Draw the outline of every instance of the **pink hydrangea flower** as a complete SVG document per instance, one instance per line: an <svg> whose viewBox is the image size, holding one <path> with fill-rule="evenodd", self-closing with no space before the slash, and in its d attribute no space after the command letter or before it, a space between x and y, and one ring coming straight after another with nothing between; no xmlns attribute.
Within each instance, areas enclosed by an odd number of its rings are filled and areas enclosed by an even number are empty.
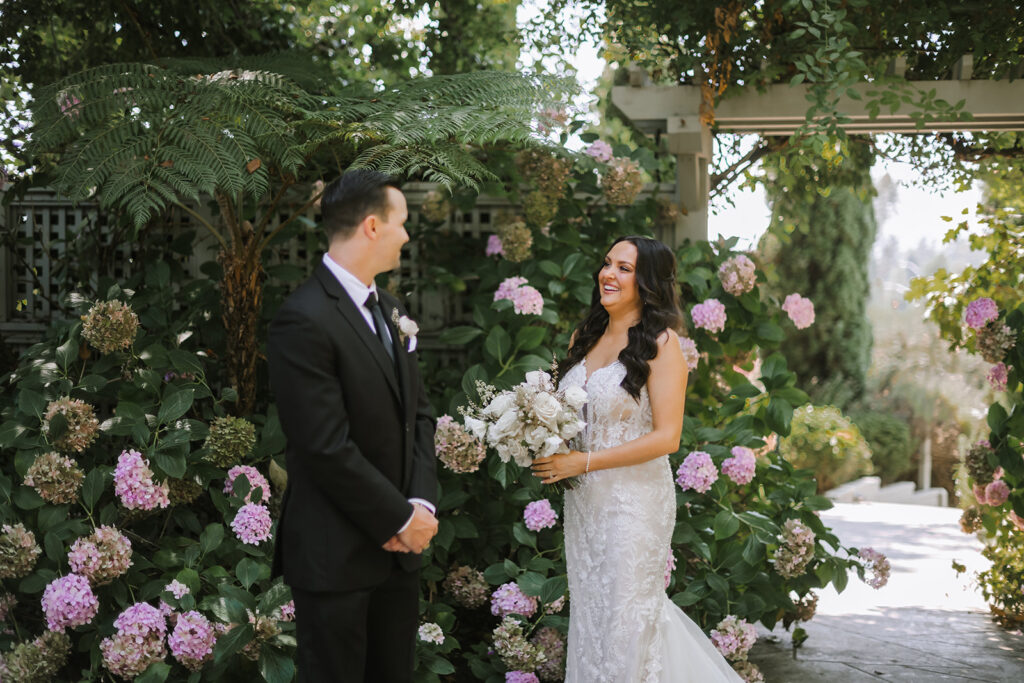
<svg viewBox="0 0 1024 683"><path fill-rule="evenodd" d="M290 622L295 620L295 605L294 600L291 600L280 606L278 612L277 621Z"/></svg>
<svg viewBox="0 0 1024 683"><path fill-rule="evenodd" d="M166 633L166 621L160 610L147 603L136 603L124 610L115 620L114 625L117 631L114 635L103 640L100 644L104 664L109 671L122 678L133 679L148 668L152 663L163 660L166 656L164 641Z"/></svg>
<svg viewBox="0 0 1024 683"><path fill-rule="evenodd" d="M684 491L692 489L700 493L706 492L718 478L718 471L709 454L701 451L693 451L687 455L684 461L678 468L676 481Z"/></svg>
<svg viewBox="0 0 1024 683"><path fill-rule="evenodd" d="M502 585L491 594L491 611L493 615L500 616L515 614L530 617L535 613L538 605L536 598L524 594L515 582L510 582Z"/></svg>
<svg viewBox="0 0 1024 683"><path fill-rule="evenodd" d="M987 504L993 506L999 506L1006 502L1010 492L1009 486L1002 479L997 479L987 485L984 491Z"/></svg>
<svg viewBox="0 0 1024 683"><path fill-rule="evenodd" d="M168 638L168 645L173 656L187 668L192 671L197 671L203 666L204 662L212 658L213 650L216 643L216 632L208 619L197 611L189 611L179 616L172 632Z"/></svg>
<svg viewBox="0 0 1024 683"><path fill-rule="evenodd" d="M256 545L270 538L272 521L269 509L265 506L253 503L248 503L242 506L230 524L236 535L243 543Z"/></svg>
<svg viewBox="0 0 1024 683"><path fill-rule="evenodd" d="M73 627L89 623L96 615L98 608L98 601L85 577L70 573L51 582L45 589L42 598L42 608L47 620L48 629L52 631L60 631L69 626Z"/></svg>
<svg viewBox="0 0 1024 683"><path fill-rule="evenodd" d="M718 276L726 292L734 296L738 297L752 290L756 283L755 264L745 254L739 254L728 259L719 266Z"/></svg>
<svg viewBox="0 0 1024 683"><path fill-rule="evenodd" d="M596 140L588 146L584 153L589 156L600 162L605 163L611 160L613 156L613 151L611 146L607 143L601 140Z"/></svg>
<svg viewBox="0 0 1024 683"><path fill-rule="evenodd" d="M667 590L671 581L672 575L676 568L676 559L674 553L670 550L667 560L664 581L664 586Z"/></svg>
<svg viewBox="0 0 1024 683"><path fill-rule="evenodd" d="M1014 512L1016 511L1010 510L1008 514L1008 518L1019 530L1024 531L1024 519Z"/></svg>
<svg viewBox="0 0 1024 683"><path fill-rule="evenodd" d="M741 661L747 659L747 654L755 643L757 638L755 626L731 614L721 621L711 632L711 641L723 656L732 661Z"/></svg>
<svg viewBox="0 0 1024 683"><path fill-rule="evenodd" d="M865 547L858 552L859 557L865 561L865 570L872 575L864 581L874 589L879 589L884 586L888 582L891 570L891 565L886 556L870 547Z"/></svg>
<svg viewBox="0 0 1024 683"><path fill-rule="evenodd" d="M130 541L116 527L104 525L97 528L92 535L77 539L73 544L68 555L69 565L73 572L85 577L94 585L105 585L126 572L132 564L132 547Z"/></svg>
<svg viewBox="0 0 1024 683"><path fill-rule="evenodd" d="M532 531L537 531L555 526L558 516L547 498L529 503L524 510L524 518L526 527Z"/></svg>
<svg viewBox="0 0 1024 683"><path fill-rule="evenodd" d="M175 598L180 599L191 592L188 586L174 579L164 587L164 591L170 592Z"/></svg>
<svg viewBox="0 0 1024 683"><path fill-rule="evenodd" d="M717 300L712 298L694 306L691 311L691 316L696 327L703 328L714 334L723 330L727 319L725 307L722 303Z"/></svg>
<svg viewBox="0 0 1024 683"><path fill-rule="evenodd" d="M270 487L269 483L263 475L254 467L247 465L238 465L231 468L227 473L227 477L223 491L226 494L233 494L234 490L234 482L238 476L244 475L248 481L250 486L250 490L245 497L246 502L267 502L270 498ZM261 489L262 493L260 501L253 501L252 498L256 489Z"/></svg>
<svg viewBox="0 0 1024 683"><path fill-rule="evenodd" d="M976 330L982 328L989 322L998 317L998 308L994 300L988 297L982 297L969 303L965 312L965 321L968 327Z"/></svg>
<svg viewBox="0 0 1024 683"><path fill-rule="evenodd" d="M533 673L516 670L507 672L505 676L505 683L540 683L537 675Z"/></svg>
<svg viewBox="0 0 1024 683"><path fill-rule="evenodd" d="M809 299L805 298L798 294L794 293L787 296L782 306L782 310L786 312L798 330L799 329L805 329L814 323L815 317L815 313L813 304Z"/></svg>
<svg viewBox="0 0 1024 683"><path fill-rule="evenodd" d="M485 250L485 256L504 256L504 248L500 237L496 234L491 234L488 238L487 244Z"/></svg>
<svg viewBox="0 0 1024 683"><path fill-rule="evenodd" d="M732 456L724 461L722 465L722 472L726 475L735 483L739 485L744 485L749 483L753 479L756 469L756 457L751 449L744 447L738 446L731 449Z"/></svg>
<svg viewBox="0 0 1024 683"><path fill-rule="evenodd" d="M169 488L166 482L155 484L153 480L153 473L149 466L149 461L143 458L140 452L133 450L122 452L118 459L118 463L114 472L115 492L126 509L152 510L157 507L166 508L169 504Z"/></svg>
<svg viewBox="0 0 1024 683"><path fill-rule="evenodd" d="M515 290L528 283L528 279L518 276L506 278L499 286L494 295L494 301L505 300L512 300Z"/></svg>
<svg viewBox="0 0 1024 683"><path fill-rule="evenodd" d="M699 363L700 355L694 340L687 337L680 337L679 340L684 359L690 372L697 369Z"/></svg>
<svg viewBox="0 0 1024 683"><path fill-rule="evenodd" d="M1008 367L1005 363L1001 362L992 367L987 375L987 379L991 386L997 391L1005 391L1008 383Z"/></svg>
<svg viewBox="0 0 1024 683"><path fill-rule="evenodd" d="M977 501L980 505L984 505L988 503L985 486L976 483L972 485L972 491Z"/></svg>
<svg viewBox="0 0 1024 683"><path fill-rule="evenodd" d="M536 289L529 285L522 285L513 292L512 297L513 305L515 313L522 315L540 315L543 311L544 300L542 294Z"/></svg>

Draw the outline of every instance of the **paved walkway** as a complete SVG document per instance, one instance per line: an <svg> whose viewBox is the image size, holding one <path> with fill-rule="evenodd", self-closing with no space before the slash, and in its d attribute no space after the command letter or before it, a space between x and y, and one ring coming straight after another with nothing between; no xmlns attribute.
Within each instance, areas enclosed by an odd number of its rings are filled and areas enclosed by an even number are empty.
<svg viewBox="0 0 1024 683"><path fill-rule="evenodd" d="M816 618L803 625L809 636L794 658L790 634L779 625L771 633L759 625L759 640L749 656L763 671L768 683L854 683L884 681L923 683L962 681L993 683L1024 683L1024 634L999 628L988 615L987 605L969 578L988 564L980 554L980 541L959 531L958 509L878 503L839 504L821 516L846 546L860 547L871 546L886 554L893 566L889 584L876 592L853 575L846 590L838 595L832 587L821 593ZM969 569L959 577L951 567L954 559Z"/></svg>

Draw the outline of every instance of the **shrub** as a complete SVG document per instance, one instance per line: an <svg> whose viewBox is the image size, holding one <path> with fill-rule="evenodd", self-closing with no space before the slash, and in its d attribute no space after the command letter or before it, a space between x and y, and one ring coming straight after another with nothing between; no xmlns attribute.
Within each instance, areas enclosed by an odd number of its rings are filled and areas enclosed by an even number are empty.
<svg viewBox="0 0 1024 683"><path fill-rule="evenodd" d="M813 470L819 492L828 490L871 472L871 452L868 444L856 425L833 406L819 406L805 405L794 412L792 433L781 441L780 450L784 458L796 467Z"/></svg>
<svg viewBox="0 0 1024 683"><path fill-rule="evenodd" d="M906 421L887 413L875 412L864 412L853 416L853 420L867 442L871 452L871 459L875 474L879 475L884 483L895 481L910 468L912 449L911 429Z"/></svg>

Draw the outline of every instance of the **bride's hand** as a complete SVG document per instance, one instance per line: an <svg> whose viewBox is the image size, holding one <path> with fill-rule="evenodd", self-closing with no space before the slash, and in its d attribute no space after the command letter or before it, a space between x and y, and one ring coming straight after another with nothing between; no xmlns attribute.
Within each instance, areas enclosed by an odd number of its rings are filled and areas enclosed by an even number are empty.
<svg viewBox="0 0 1024 683"><path fill-rule="evenodd" d="M574 450L564 454L557 454L544 458L539 458L533 461L531 468L534 476L541 478L544 484L549 484L581 474L585 471L586 454L579 451Z"/></svg>

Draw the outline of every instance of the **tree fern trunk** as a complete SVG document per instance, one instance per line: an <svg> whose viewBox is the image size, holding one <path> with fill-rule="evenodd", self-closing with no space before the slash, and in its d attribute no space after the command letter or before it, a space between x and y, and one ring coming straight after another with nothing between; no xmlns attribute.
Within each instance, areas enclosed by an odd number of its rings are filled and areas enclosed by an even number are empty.
<svg viewBox="0 0 1024 683"><path fill-rule="evenodd" d="M236 388L238 399L235 405L234 413L239 416L246 416L252 413L256 405L257 385L257 369L260 358L257 327L262 306L263 286L265 275L260 257L259 242L253 234L250 223L244 222L243 228L233 241L230 250L221 250L217 258L223 269L223 277L221 282L222 302L222 321L225 329L226 365L230 384Z"/></svg>

